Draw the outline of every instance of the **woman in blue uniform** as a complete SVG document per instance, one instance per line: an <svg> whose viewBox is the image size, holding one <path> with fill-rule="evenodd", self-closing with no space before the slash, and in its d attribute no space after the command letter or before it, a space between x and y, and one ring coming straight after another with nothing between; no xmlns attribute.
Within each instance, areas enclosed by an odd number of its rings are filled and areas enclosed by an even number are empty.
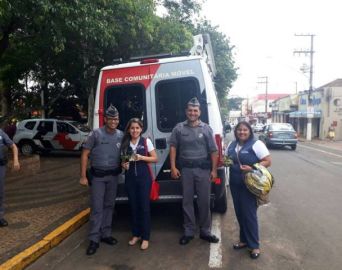
<svg viewBox="0 0 342 270"><path fill-rule="evenodd" d="M153 163L157 162L157 155L153 145L150 139L142 137L143 123L137 118L132 118L127 124L122 142L121 153L127 157L127 152L131 154L130 161L125 161L121 164L125 170L125 186L131 207L132 231L133 238L128 243L132 246L141 241L141 249L145 250L149 247L150 229L150 193L152 181L152 176L149 170L148 163Z"/></svg>
<svg viewBox="0 0 342 270"><path fill-rule="evenodd" d="M235 249L249 248L251 258L256 259L260 256L259 241L259 235L257 213L257 208L258 208L256 196L251 193L247 188L244 182L244 173L252 170L252 165L258 163L268 168L271 164L270 152L262 141L254 139L252 128L248 122L240 122L235 128L234 133L236 140L230 144L226 151L226 156L230 157L233 160L233 164L230 168L230 188L233 200L234 207L236 215L240 228L240 240L232 246Z"/></svg>

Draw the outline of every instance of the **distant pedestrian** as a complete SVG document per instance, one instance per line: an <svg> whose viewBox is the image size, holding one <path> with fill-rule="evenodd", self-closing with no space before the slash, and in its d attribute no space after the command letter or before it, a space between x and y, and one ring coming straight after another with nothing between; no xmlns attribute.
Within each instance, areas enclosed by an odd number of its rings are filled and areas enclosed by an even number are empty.
<svg viewBox="0 0 342 270"><path fill-rule="evenodd" d="M179 239L179 244L184 245L188 244L194 237L196 230L196 223L194 207L194 195L197 194L197 201L199 216L200 238L211 243L216 243L220 240L211 233L210 198L211 183L217 176L217 166L218 152L211 127L200 120L200 104L197 98L193 98L187 103L186 114L187 120L176 125L172 132L170 140L170 152L171 174L172 178L176 179L180 178L182 182L183 198L182 204L183 208L184 224L184 235ZM178 161L175 160L178 155Z"/></svg>
<svg viewBox="0 0 342 270"><path fill-rule="evenodd" d="M4 131L0 129L0 227L3 227L8 226L8 222L4 219L4 190L5 174L6 170L7 158L4 153L5 147L7 147L11 148L13 156L13 169L15 170L19 170L20 166L18 156L18 150L16 146L13 142Z"/></svg>
<svg viewBox="0 0 342 270"><path fill-rule="evenodd" d="M328 133L328 138L333 141L335 138L335 130L334 126L330 125L332 126L329 126Z"/></svg>
<svg viewBox="0 0 342 270"><path fill-rule="evenodd" d="M125 186L128 196L131 209L132 231L132 238L128 243L132 246L142 240L140 248L145 251L149 246L150 232L150 196L152 180L152 174L149 172L148 163L157 162L157 155L154 147L150 139L142 137L143 123L137 118L131 118L126 127L122 143L121 152L125 157L127 153L131 153L131 157L123 161L122 165L125 170Z"/></svg>
<svg viewBox="0 0 342 270"><path fill-rule="evenodd" d="M85 185L91 185L90 189L91 193L91 207L89 237L90 242L86 252L87 256L96 253L100 241L110 245L114 245L118 242L112 235L112 219L117 189L118 179L118 175L121 171L120 158L120 148L123 135L122 131L117 129L119 122L119 114L117 109L112 105L106 110L104 120L105 124L103 127L96 129L90 133L83 147L81 158L81 171L80 184ZM86 170L87 172L88 157L90 157L91 168L90 173L91 177L87 178Z"/></svg>
<svg viewBox="0 0 342 270"><path fill-rule="evenodd" d="M234 133L236 140L231 143L226 150L225 155L229 157L234 163L230 166L230 179L229 183L236 215L240 228L240 237L239 242L233 245L234 249L250 248L250 257L253 259L257 259L260 254L259 231L258 227L257 210L258 206L256 196L251 193L247 188L244 182L244 173L253 170L252 165L258 163L268 168L271 164L270 152L262 141L254 139L253 131L249 123L245 122L239 122L235 128Z"/></svg>

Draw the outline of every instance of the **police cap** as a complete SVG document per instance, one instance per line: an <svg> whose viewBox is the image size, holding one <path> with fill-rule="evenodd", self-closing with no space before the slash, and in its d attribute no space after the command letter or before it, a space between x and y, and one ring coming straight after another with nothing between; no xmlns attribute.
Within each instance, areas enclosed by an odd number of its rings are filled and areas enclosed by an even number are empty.
<svg viewBox="0 0 342 270"><path fill-rule="evenodd" d="M196 106L200 107L200 104L197 98L195 97L194 97L191 99L190 100L187 104L189 106Z"/></svg>
<svg viewBox="0 0 342 270"><path fill-rule="evenodd" d="M111 104L110 105L105 112L105 116L108 117L116 117L120 114L119 113L116 107Z"/></svg>

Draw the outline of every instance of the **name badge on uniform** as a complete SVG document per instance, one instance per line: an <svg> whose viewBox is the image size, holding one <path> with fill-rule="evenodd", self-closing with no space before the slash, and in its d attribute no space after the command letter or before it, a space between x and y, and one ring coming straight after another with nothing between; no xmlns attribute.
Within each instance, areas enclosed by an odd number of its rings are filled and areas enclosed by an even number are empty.
<svg viewBox="0 0 342 270"><path fill-rule="evenodd" d="M116 145L118 149L120 149L121 143L117 143Z"/></svg>
<svg viewBox="0 0 342 270"><path fill-rule="evenodd" d="M241 150L240 153L243 154L247 154L250 153L246 150Z"/></svg>
<svg viewBox="0 0 342 270"><path fill-rule="evenodd" d="M198 137L201 138L203 137L203 133L199 133Z"/></svg>

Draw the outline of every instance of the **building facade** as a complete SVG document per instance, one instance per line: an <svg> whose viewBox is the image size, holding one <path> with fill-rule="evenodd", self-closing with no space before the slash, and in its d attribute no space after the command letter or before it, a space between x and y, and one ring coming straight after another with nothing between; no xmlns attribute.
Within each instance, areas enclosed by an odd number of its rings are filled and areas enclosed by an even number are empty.
<svg viewBox="0 0 342 270"><path fill-rule="evenodd" d="M291 95L275 100L272 104L272 122L284 122L291 123L294 127L299 135L305 137L307 128L308 119L311 118L312 124L312 132L311 137L314 138L324 139L328 137L329 130L334 130L336 140L342 140L342 79L337 79L312 91L310 94L309 91L303 91L296 95ZM309 107L309 98L311 98L311 107Z"/></svg>

